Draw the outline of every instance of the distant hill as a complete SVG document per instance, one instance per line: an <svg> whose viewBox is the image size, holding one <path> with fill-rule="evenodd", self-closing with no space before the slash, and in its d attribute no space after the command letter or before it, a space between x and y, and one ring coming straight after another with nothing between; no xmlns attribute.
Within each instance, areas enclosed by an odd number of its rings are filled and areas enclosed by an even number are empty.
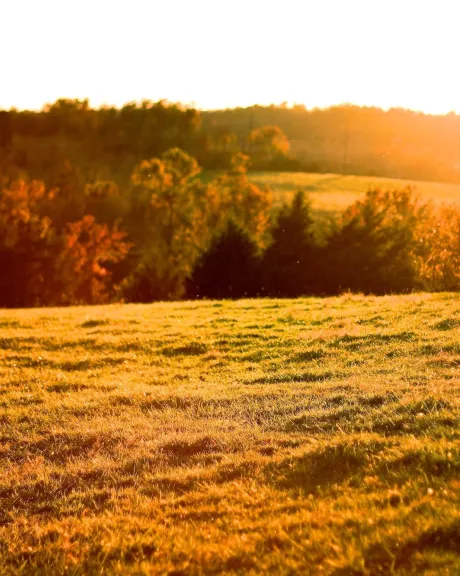
<svg viewBox="0 0 460 576"><path fill-rule="evenodd" d="M377 108L343 105L324 109L307 110L302 106L289 107L278 106L241 108L206 112L202 113L204 131L219 127L227 127L235 131L242 141L252 128L267 125L278 125L286 133L291 145L291 154L303 163L303 170L313 172L352 174L460 183L460 116L452 113L444 116L429 115L401 109L384 110Z"/></svg>

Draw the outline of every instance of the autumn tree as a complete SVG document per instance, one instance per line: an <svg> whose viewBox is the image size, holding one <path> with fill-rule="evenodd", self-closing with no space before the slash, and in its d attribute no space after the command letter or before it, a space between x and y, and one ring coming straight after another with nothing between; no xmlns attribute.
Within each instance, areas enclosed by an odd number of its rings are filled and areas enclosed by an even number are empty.
<svg viewBox="0 0 460 576"><path fill-rule="evenodd" d="M169 299L178 297L183 293L185 279L190 275L197 257L209 245L210 237L222 230L230 218L254 239L259 246L263 246L267 238L267 229L270 221L271 193L250 182L247 173L248 157L241 154L234 155L230 168L225 174L206 184L198 177L200 169L195 159L180 149L170 149L159 158L144 161L137 166L132 175L131 206L128 228L135 243L138 256L134 270L125 284L125 293L129 299Z"/></svg>
<svg viewBox="0 0 460 576"><path fill-rule="evenodd" d="M126 284L126 294L131 299L138 299L137 293L143 293L143 299L147 298L146 287L155 276L155 286L152 285L152 299L167 299L179 297L183 291L185 279L191 272L195 259L206 243L210 233L209 226L218 207L217 197L213 187L204 184L196 177L200 171L197 161L182 150L175 148L167 151L159 158L144 161L135 168L132 178L130 229L132 237L136 239L139 257L136 269ZM147 273L151 277L147 283L143 278Z"/></svg>
<svg viewBox="0 0 460 576"><path fill-rule="evenodd" d="M11 144L13 136L12 119L12 113L6 111L0 110L0 151L4 152Z"/></svg>
<svg viewBox="0 0 460 576"><path fill-rule="evenodd" d="M446 290L460 290L460 209L447 206L436 207L430 207L424 219L418 221L417 234L418 241L415 247L414 254L417 264L420 283L424 289L433 291Z"/></svg>
<svg viewBox="0 0 460 576"><path fill-rule="evenodd" d="M61 244L60 249L56 256L56 267L57 277L61 290L56 296L61 304L68 304L85 303L92 304L108 302L116 293L116 288L111 281L110 264L118 262L126 256L130 247L126 239L126 234L120 231L116 225L110 227L105 224L98 224L93 216L87 214L79 221L67 225L60 240Z"/></svg>
<svg viewBox="0 0 460 576"><path fill-rule="evenodd" d="M122 195L118 186L112 181L96 181L86 185L84 193L84 215L94 215L97 222L112 225L126 216L128 211L128 199Z"/></svg>
<svg viewBox="0 0 460 576"><path fill-rule="evenodd" d="M238 226L244 230L262 247L266 244L272 204L272 195L269 189L260 187L250 181L247 173L250 160L247 155L239 153L232 158L230 169L222 176L216 179L212 184L218 193L220 213L225 223L229 218Z"/></svg>
<svg viewBox="0 0 460 576"><path fill-rule="evenodd" d="M232 157L240 151L240 147L236 133L226 126L217 127L210 131L209 132L208 148L206 156L203 160L205 161L207 167L228 169L231 163Z"/></svg>
<svg viewBox="0 0 460 576"><path fill-rule="evenodd" d="M32 306L45 303L49 292L49 281L52 274L54 240L55 236L53 232L50 219L40 214L40 206L52 196L40 182L27 183L23 181L17 181L4 186L0 191L0 306L13 307Z"/></svg>
<svg viewBox="0 0 460 576"><path fill-rule="evenodd" d="M265 169L276 168L276 162L286 157L290 147L288 139L282 129L278 126L264 126L254 129L249 135L249 149L253 162L253 166L258 169L264 168Z"/></svg>
<svg viewBox="0 0 460 576"><path fill-rule="evenodd" d="M62 230L55 227L51 219L43 214L44 208L53 202L54 192L47 190L43 183L18 181L3 187L0 193L0 306L17 306L54 305L81 303L96 303L108 301L115 293L108 264L119 262L127 253L129 246L125 240L125 235L115 227L96 223L93 216L86 216L80 221L66 224Z"/></svg>
<svg viewBox="0 0 460 576"><path fill-rule="evenodd" d="M55 228L60 231L65 227L68 222L76 221L82 218L84 214L85 198L85 188L84 179L79 169L67 160L62 162L56 161L54 175L48 179L48 188L53 191L52 198L48 198L43 204L42 208L45 215L51 219Z"/></svg>

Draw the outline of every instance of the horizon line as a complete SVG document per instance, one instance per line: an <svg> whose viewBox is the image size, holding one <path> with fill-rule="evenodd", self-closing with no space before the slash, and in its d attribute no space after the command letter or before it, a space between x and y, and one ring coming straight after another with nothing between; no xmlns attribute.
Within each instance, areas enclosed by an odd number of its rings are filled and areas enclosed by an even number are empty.
<svg viewBox="0 0 460 576"><path fill-rule="evenodd" d="M202 112L218 112L256 108L274 108L291 110L296 109L303 109L308 112L317 111L323 111L338 108L354 108L379 110L385 112L396 110L427 116L458 116L457 110L451 110L444 112L429 112L414 108L402 106L382 106L370 104L359 104L345 101L322 106L318 105L309 106L306 104L293 101L283 101L279 103L272 102L264 104L256 103L245 105L241 105L222 107L200 107L195 101L185 102L163 98L153 100L146 98L130 100L120 105L105 102L98 105L92 105L89 97L82 98L62 96L51 102L46 102L40 107L36 107L18 108L14 106L6 107L0 107L0 111L5 112L34 112L36 113L45 112L47 108L52 106L60 101L65 101L83 103L87 103L89 109L95 110L112 109L120 110L131 105L141 106L144 104L156 104L161 102L187 109L192 109Z"/></svg>

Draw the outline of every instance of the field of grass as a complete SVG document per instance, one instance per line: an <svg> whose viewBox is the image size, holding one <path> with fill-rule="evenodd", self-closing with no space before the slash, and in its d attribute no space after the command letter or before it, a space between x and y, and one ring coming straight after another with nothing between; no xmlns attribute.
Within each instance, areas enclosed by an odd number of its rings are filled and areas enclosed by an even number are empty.
<svg viewBox="0 0 460 576"><path fill-rule="evenodd" d="M392 574L460 574L460 297L450 294L370 297L346 295L329 299L259 300L0 311L0 574L167 574L171 576L209 574L331 574L341 576Z"/></svg>
<svg viewBox="0 0 460 576"><path fill-rule="evenodd" d="M413 187L423 200L429 200L440 203L460 205L460 185L392 179L366 176L349 176L330 174L261 172L250 174L250 179L258 185L266 185L273 190L275 203L289 202L297 190L304 190L311 197L313 210L322 213L330 213L341 212L371 188L379 187L383 189L399 189L409 186Z"/></svg>

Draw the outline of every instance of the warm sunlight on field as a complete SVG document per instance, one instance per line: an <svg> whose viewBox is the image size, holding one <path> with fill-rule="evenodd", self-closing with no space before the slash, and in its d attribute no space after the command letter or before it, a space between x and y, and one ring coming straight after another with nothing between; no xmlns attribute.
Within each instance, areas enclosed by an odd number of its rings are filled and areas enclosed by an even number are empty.
<svg viewBox="0 0 460 576"><path fill-rule="evenodd" d="M460 576L460 138L458 1L290 0L135 2L19 0L2 3L0 119L0 576L244 576Z"/></svg>
<svg viewBox="0 0 460 576"><path fill-rule="evenodd" d="M261 172L251 174L251 180L260 186L265 185L273 190L275 203L290 202L297 190L305 190L312 201L312 206L315 211L334 213L342 211L363 195L367 190L378 187L384 189L400 189L411 186L423 201L429 201L437 204L460 205L460 185L374 177L347 175L281 172Z"/></svg>
<svg viewBox="0 0 460 576"><path fill-rule="evenodd" d="M320 574L349 575L406 574L458 574L460 474L460 298L455 294L380 297L345 296L327 299L259 300L0 311L0 573L5 574L168 574L173 575L226 574Z"/></svg>

